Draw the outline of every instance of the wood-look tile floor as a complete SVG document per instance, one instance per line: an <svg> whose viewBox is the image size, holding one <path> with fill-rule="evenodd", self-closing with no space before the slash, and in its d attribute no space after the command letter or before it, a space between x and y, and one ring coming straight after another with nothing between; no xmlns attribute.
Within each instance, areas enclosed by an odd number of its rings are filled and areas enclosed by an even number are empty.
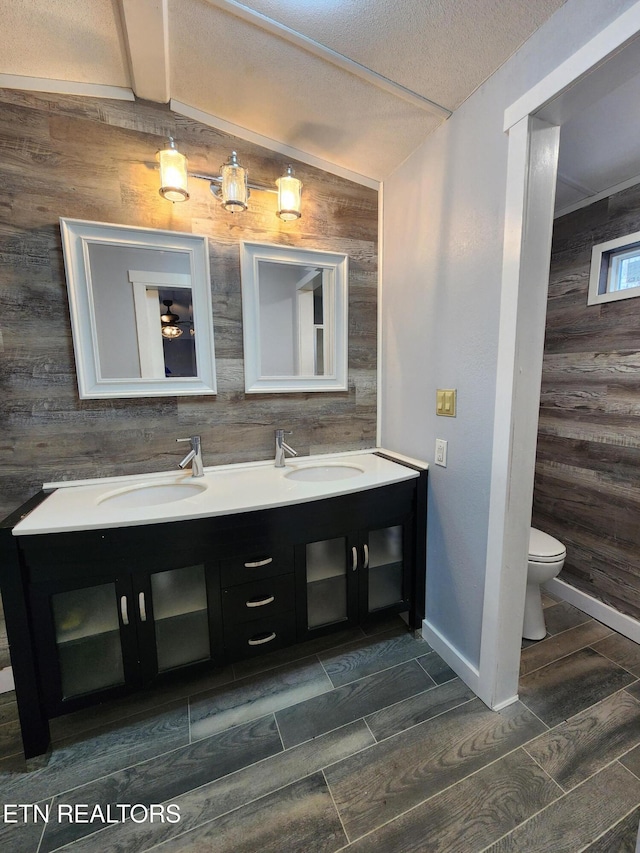
<svg viewBox="0 0 640 853"><path fill-rule="evenodd" d="M36 804L51 818L3 823L0 811L0 849L12 853L45 853L63 848L71 853L136 853L149 850L225 853L331 853L345 850L354 853L460 853L516 851L520 853L634 853L640 817L640 648L569 605L546 598L547 639L523 645L519 701L499 712L489 711L423 640L414 638L399 621L387 621L368 634L355 629L206 676L52 721L53 747L48 759L26 765L21 756L15 704L10 693L0 698L0 806ZM58 806L79 808L86 817L99 805L104 816L120 804L137 805L133 820L111 824L57 820ZM169 822L161 804L179 807L180 822Z"/></svg>

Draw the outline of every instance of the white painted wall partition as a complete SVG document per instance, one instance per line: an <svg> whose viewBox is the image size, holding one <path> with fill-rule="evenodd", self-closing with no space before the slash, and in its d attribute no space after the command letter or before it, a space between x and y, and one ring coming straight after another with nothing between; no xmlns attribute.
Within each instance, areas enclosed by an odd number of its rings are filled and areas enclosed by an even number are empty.
<svg viewBox="0 0 640 853"><path fill-rule="evenodd" d="M528 546L528 530L531 516L550 251L560 127L547 124L532 114L553 116L560 123L610 89L636 65L637 46L631 42L640 30L640 3L637 3L562 64L505 112L505 125L510 125L505 222L502 297L488 544L479 677L482 698L495 709L516 700ZM625 61L624 46L629 46L630 60Z"/></svg>
<svg viewBox="0 0 640 853"><path fill-rule="evenodd" d="M488 541L479 675L482 698L492 707L498 708L516 700L520 657L520 642L523 621L529 533L532 503L550 255L560 128L527 116L510 129L501 302Z"/></svg>
<svg viewBox="0 0 640 853"><path fill-rule="evenodd" d="M381 444L407 454L432 460L435 437L449 440L448 469L431 467L428 518L427 615L423 628L426 639L490 707L499 708L515 700L526 573L527 535L530 518L541 359L558 130L532 115L640 32L640 2L629 0L568 0L548 22L389 178L384 185L383 342L381 389ZM435 418L435 388L458 387L458 414L455 419Z"/></svg>

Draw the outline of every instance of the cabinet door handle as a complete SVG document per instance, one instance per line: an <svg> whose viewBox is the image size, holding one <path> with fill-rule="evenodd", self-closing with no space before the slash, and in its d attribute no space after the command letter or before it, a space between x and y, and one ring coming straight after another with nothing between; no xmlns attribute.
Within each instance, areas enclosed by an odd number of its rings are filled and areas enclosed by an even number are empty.
<svg viewBox="0 0 640 853"><path fill-rule="evenodd" d="M123 595L120 600L120 605L122 621L125 626L129 626L128 607L127 596Z"/></svg>
<svg viewBox="0 0 640 853"><path fill-rule="evenodd" d="M364 557L363 568L366 569L369 567L369 549L367 543L363 544L363 549Z"/></svg>
<svg viewBox="0 0 640 853"><path fill-rule="evenodd" d="M273 562L273 557L269 557L256 561L245 562L244 565L247 568L255 568L265 566Z"/></svg>
<svg viewBox="0 0 640 853"><path fill-rule="evenodd" d="M276 600L274 595L271 595L262 599L252 599L245 602L247 608L252 608L264 606L272 603Z"/></svg>
<svg viewBox="0 0 640 853"><path fill-rule="evenodd" d="M356 572L358 565L358 556L357 549L354 545L354 547L352 547L352 570Z"/></svg>
<svg viewBox="0 0 640 853"><path fill-rule="evenodd" d="M147 618L145 596L144 592L140 592L138 598L140 618L142 622L146 622Z"/></svg>
<svg viewBox="0 0 640 853"><path fill-rule="evenodd" d="M255 638L250 638L247 643L251 646L255 646L271 642L276 638L276 632L272 632L268 635L263 637Z"/></svg>

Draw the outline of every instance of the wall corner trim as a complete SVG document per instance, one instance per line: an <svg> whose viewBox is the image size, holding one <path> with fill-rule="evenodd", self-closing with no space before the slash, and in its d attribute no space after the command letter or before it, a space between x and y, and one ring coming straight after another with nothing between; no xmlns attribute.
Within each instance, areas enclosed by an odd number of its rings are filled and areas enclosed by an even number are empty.
<svg viewBox="0 0 640 853"><path fill-rule="evenodd" d="M639 0L551 72L525 93L505 110L503 130L507 131L528 115L533 114L561 92L592 71L594 67L627 43L632 41L640 30L640 0Z"/></svg>
<svg viewBox="0 0 640 853"><path fill-rule="evenodd" d="M275 152L288 156L293 159L368 188L378 191L380 186L379 180L352 171L344 167L275 140L179 101L172 99L169 104L172 111L208 126L232 135Z"/></svg>
<svg viewBox="0 0 640 853"><path fill-rule="evenodd" d="M0 73L0 88L4 88L31 91L43 92L55 94L78 95L88 97L103 98L130 101L135 101L135 96L130 88L83 82L52 79Z"/></svg>

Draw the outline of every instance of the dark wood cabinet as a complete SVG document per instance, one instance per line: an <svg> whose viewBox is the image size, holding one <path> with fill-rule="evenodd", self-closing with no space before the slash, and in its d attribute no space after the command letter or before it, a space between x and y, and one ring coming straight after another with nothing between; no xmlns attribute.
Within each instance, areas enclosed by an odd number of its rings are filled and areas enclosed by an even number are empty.
<svg viewBox="0 0 640 853"><path fill-rule="evenodd" d="M265 553L251 554L227 563L223 575L222 604L224 628L224 648L226 658L231 661L254 656L292 644L295 640L295 589L293 569L293 546L289 546ZM237 564L236 571L230 571L232 562Z"/></svg>
<svg viewBox="0 0 640 853"><path fill-rule="evenodd" d="M221 602L217 566L202 562L153 572L131 567L131 571L114 574L98 570L70 576L68 565L60 578L52 565L49 581L34 583L28 591L34 629L35 650L42 677L43 702L49 716L55 716L142 687L187 666L223 663Z"/></svg>
<svg viewBox="0 0 640 853"><path fill-rule="evenodd" d="M424 616L424 579L426 507L426 472L421 470L415 478L342 496L226 516L98 530L12 536L11 530L24 514L24 507L0 524L0 574L25 754L29 758L47 750L49 718L171 678L190 667L213 667L271 651L352 624L364 623L376 613L408 611L409 628L418 629Z"/></svg>
<svg viewBox="0 0 640 853"><path fill-rule="evenodd" d="M374 527L345 531L343 520L325 537L296 545L296 572L298 597L298 639L306 639L331 631L341 626L366 623L370 617L379 612L401 612L409 609L412 597L412 578L414 563L414 514L410 512L397 517L389 517L389 523Z"/></svg>

